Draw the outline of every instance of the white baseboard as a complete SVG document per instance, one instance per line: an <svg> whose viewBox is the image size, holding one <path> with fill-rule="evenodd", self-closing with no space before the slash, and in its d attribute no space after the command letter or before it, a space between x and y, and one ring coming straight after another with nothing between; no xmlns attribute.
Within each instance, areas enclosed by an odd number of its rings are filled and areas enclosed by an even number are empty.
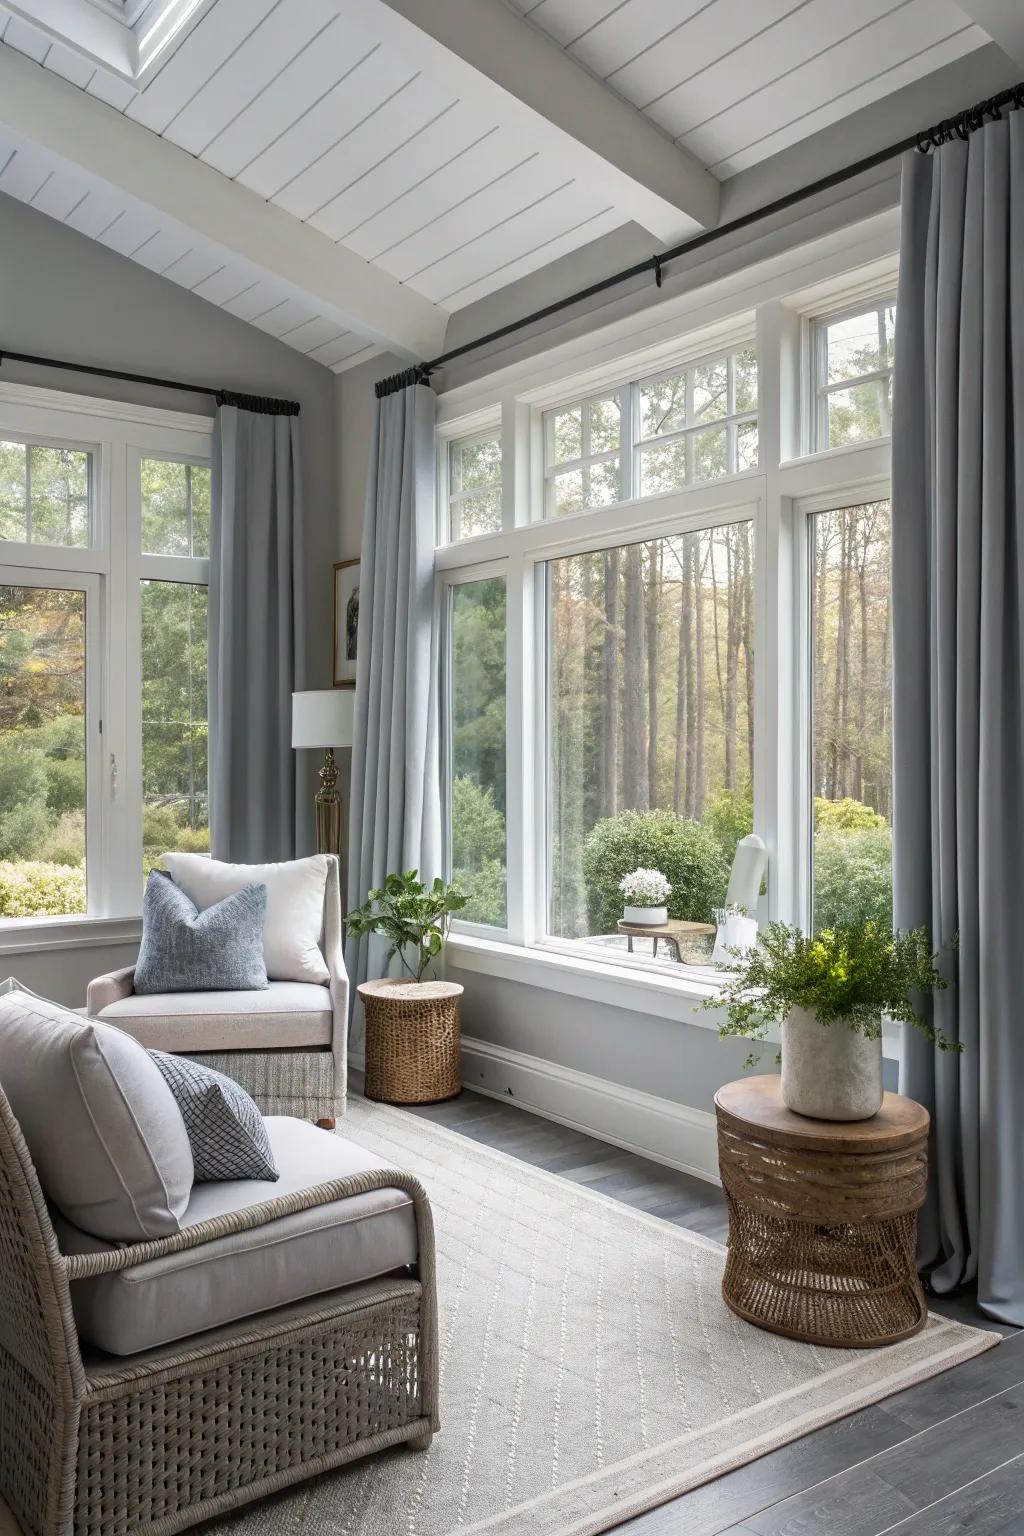
<svg viewBox="0 0 1024 1536"><path fill-rule="evenodd" d="M462 1073L464 1085L480 1093L514 1103L537 1114L708 1181L719 1183L715 1115L527 1054L465 1036L462 1041Z"/></svg>
<svg viewBox="0 0 1024 1536"><path fill-rule="evenodd" d="M510 1102L530 1112L719 1185L715 1115L527 1054L464 1035L462 1039L462 1078L464 1086L484 1095ZM364 1063L362 1054L349 1053L349 1065L361 1073Z"/></svg>

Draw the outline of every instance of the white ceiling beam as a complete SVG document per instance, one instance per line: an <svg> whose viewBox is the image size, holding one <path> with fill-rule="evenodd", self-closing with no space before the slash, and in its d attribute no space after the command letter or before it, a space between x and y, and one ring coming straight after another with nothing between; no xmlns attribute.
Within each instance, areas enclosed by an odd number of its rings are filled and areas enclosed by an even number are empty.
<svg viewBox="0 0 1024 1536"><path fill-rule="evenodd" d="M957 0L958 8L972 21L981 27L996 45L1024 70L1024 7L1019 0Z"/></svg>
<svg viewBox="0 0 1024 1536"><path fill-rule="evenodd" d="M583 184L602 188L627 220L635 220L661 241L672 242L714 225L718 216L720 185L691 154L677 146L639 112L587 72L556 43L518 16L501 0L335 0L349 14L358 9L370 29L459 95L516 124L525 141L557 153Z"/></svg>
<svg viewBox="0 0 1024 1536"><path fill-rule="evenodd" d="M173 145L9 48L0 47L0 126L85 173L93 181L117 188L160 217L182 226L287 285L339 321L339 330L350 329L404 357L427 358L441 351L449 313L343 247Z"/></svg>

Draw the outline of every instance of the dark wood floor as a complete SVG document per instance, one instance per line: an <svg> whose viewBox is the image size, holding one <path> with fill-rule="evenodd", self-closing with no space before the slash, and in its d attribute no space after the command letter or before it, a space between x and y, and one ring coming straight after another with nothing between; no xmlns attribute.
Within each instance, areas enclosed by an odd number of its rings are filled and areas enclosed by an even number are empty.
<svg viewBox="0 0 1024 1536"><path fill-rule="evenodd" d="M1024 1333L1000 1328L1007 1335L1000 1346L967 1363L816 1432L620 1527L623 1536L840 1536L930 1536L1024 1534ZM725 1202L719 1188L525 1112L513 1105L465 1091L459 1099L414 1111L478 1141L680 1225L725 1241ZM989 1329L998 1327L980 1313L970 1298L932 1301L933 1309Z"/></svg>

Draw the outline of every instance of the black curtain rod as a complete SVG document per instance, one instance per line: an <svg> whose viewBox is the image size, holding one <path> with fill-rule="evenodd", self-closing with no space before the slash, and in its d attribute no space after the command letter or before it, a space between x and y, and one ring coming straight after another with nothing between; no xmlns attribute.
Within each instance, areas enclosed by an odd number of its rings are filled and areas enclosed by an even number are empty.
<svg viewBox="0 0 1024 1536"><path fill-rule="evenodd" d="M219 405L231 405L260 414L299 415L300 407L297 402L243 394L207 386L35 355L16 352L3 349L0 353L0 367L5 360L157 387L213 397Z"/></svg>
<svg viewBox="0 0 1024 1536"><path fill-rule="evenodd" d="M1024 108L1024 81L922 132L913 135L743 215L638 262L542 308L446 352L433 359L376 382L375 391L378 398L394 393L413 383L426 382L433 371L476 350L507 337L641 275L653 273L657 287L661 288L666 264L742 230L862 174L913 149L924 153L956 138L965 140L988 119L999 119L1002 107Z"/></svg>

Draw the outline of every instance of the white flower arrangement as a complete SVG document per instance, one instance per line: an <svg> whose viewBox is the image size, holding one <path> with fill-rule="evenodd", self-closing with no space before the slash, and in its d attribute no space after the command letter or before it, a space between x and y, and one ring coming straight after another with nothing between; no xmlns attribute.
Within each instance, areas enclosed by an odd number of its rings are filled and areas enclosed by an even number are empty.
<svg viewBox="0 0 1024 1536"><path fill-rule="evenodd" d="M640 908L659 907L665 904L674 889L663 873L655 869L639 868L623 877L619 884L627 905Z"/></svg>

